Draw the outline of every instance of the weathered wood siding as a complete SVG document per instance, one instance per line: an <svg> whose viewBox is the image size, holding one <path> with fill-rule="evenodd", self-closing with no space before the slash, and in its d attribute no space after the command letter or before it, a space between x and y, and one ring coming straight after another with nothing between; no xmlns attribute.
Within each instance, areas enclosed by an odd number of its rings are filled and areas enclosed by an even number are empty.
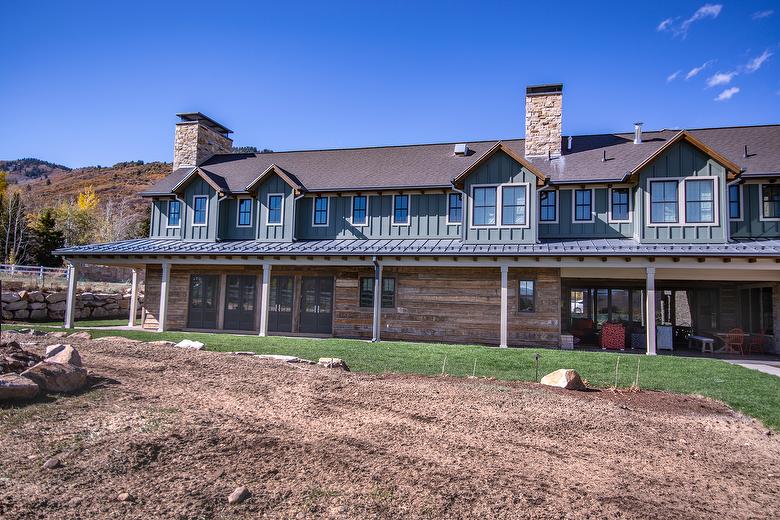
<svg viewBox="0 0 780 520"><path fill-rule="evenodd" d="M780 237L780 221L762 221L760 218L761 213L760 184L744 184L742 187L742 219L737 221L731 221L731 234L732 238L775 238Z"/></svg>

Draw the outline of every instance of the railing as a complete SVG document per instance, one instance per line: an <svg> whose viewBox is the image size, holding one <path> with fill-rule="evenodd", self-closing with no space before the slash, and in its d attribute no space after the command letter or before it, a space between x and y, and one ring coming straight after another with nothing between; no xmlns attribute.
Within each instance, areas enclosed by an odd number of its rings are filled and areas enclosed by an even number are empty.
<svg viewBox="0 0 780 520"><path fill-rule="evenodd" d="M37 277L40 285L43 286L44 282L47 277L60 277L67 278L68 269L62 268L55 268L40 266L31 266L11 264L0 264L0 275Z"/></svg>

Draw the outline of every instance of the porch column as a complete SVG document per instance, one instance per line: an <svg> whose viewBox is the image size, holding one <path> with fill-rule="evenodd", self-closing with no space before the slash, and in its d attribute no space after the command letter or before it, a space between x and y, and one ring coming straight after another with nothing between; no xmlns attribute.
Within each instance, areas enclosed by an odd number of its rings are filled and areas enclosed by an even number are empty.
<svg viewBox="0 0 780 520"><path fill-rule="evenodd" d="M501 292L500 297L501 301L500 320L500 347L505 348L509 345L507 345L508 313L508 265L501 265Z"/></svg>
<svg viewBox="0 0 780 520"><path fill-rule="evenodd" d="M129 315L128 326L133 328L136 324L136 319L138 307L138 271L136 268L132 268L131 289L131 296L129 304Z"/></svg>
<svg viewBox="0 0 780 520"><path fill-rule="evenodd" d="M162 274L160 288L160 298L158 316L158 332L165 332L167 329L167 311L169 288L171 265L169 262L162 262Z"/></svg>
<svg viewBox="0 0 780 520"><path fill-rule="evenodd" d="M374 276L373 314L373 327L372 342L380 342L381 318L382 286L382 265L374 258L374 265L375 269Z"/></svg>
<svg viewBox="0 0 780 520"><path fill-rule="evenodd" d="M655 276L656 268L649 266L646 270L646 289L645 293L646 325L646 355L656 355L656 309L655 286Z"/></svg>
<svg viewBox="0 0 780 520"><path fill-rule="evenodd" d="M268 312L269 300L270 286L271 264L267 263L262 263L262 279L261 290L260 313L259 336L267 336L268 320Z"/></svg>
<svg viewBox="0 0 780 520"><path fill-rule="evenodd" d="M73 328L75 319L76 301L76 294L78 271L78 263L72 263L67 267L68 281L67 295L64 322L64 328Z"/></svg>

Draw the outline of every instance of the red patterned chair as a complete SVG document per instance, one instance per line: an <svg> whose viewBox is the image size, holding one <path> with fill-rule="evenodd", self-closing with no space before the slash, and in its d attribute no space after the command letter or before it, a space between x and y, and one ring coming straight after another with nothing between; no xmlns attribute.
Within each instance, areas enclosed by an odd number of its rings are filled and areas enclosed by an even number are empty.
<svg viewBox="0 0 780 520"><path fill-rule="evenodd" d="M607 322L602 325L601 334L601 345L602 349L625 350L625 339L626 333L624 325L621 323L611 323Z"/></svg>

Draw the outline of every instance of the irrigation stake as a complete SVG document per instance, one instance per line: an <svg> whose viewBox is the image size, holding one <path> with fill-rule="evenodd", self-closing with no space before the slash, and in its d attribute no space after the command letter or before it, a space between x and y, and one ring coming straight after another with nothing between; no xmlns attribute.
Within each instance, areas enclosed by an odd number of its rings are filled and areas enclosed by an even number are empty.
<svg viewBox="0 0 780 520"><path fill-rule="evenodd" d="M538 378L539 368L539 362L540 356L537 352L535 355L535 382L539 382L539 376Z"/></svg>
<svg viewBox="0 0 780 520"><path fill-rule="evenodd" d="M614 388L617 389L618 387L618 383L619 365L620 357L618 356L616 361L615 376L615 381Z"/></svg>
<svg viewBox="0 0 780 520"><path fill-rule="evenodd" d="M476 367L477 361L475 357L474 363L472 375L472 377L476 377L475 376Z"/></svg>
<svg viewBox="0 0 780 520"><path fill-rule="evenodd" d="M447 357L446 353L444 359L442 366L442 370L441 375L443 376L445 372L446 363Z"/></svg>
<svg viewBox="0 0 780 520"><path fill-rule="evenodd" d="M640 364L641 358L637 357L637 367L634 384L634 389L639 390L640 388L639 384L640 372Z"/></svg>

